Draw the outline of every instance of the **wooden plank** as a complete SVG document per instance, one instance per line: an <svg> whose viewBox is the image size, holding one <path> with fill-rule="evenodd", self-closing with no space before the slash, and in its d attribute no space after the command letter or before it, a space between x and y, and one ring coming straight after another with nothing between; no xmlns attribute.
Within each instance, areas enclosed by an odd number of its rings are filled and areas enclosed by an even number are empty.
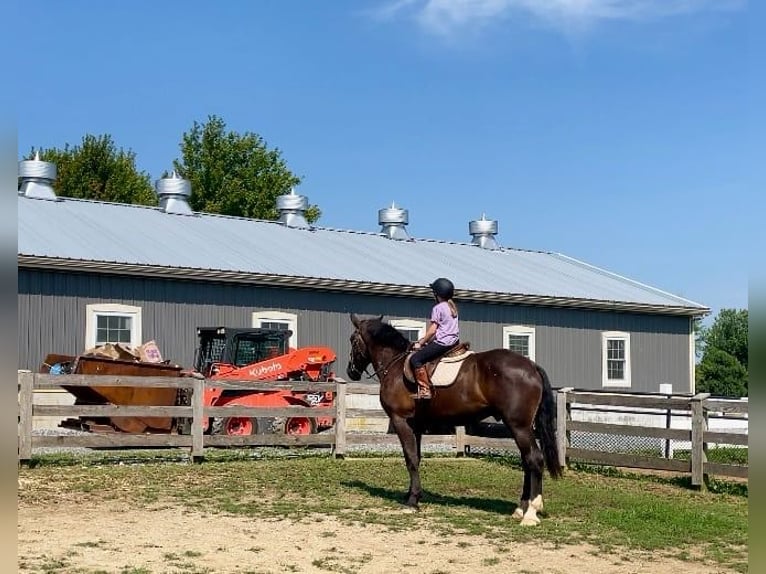
<svg viewBox="0 0 766 574"><path fill-rule="evenodd" d="M610 453L594 450L575 448L569 448L568 453L569 459L584 462L592 462L623 467L674 471L681 472L690 472L690 464L689 460L668 459L622 453Z"/></svg>
<svg viewBox="0 0 766 574"><path fill-rule="evenodd" d="M192 443L192 437L188 435L160 434L132 434L116 432L112 433L94 433L78 435L49 435L32 437L33 447L85 447L89 448L158 447L189 447Z"/></svg>
<svg viewBox="0 0 766 574"><path fill-rule="evenodd" d="M204 453L203 433L204 411L204 395L205 381L195 378L191 400L193 413L192 416L191 435L192 439L191 444L191 455L194 460L200 460Z"/></svg>
<svg viewBox="0 0 766 574"><path fill-rule="evenodd" d="M572 391L567 394L567 402L573 403L627 407L635 407L651 409L666 409L689 410L689 398L667 398L660 396L649 396L593 393Z"/></svg>
<svg viewBox="0 0 766 574"><path fill-rule="evenodd" d="M606 423L601 423L581 421L569 421L566 430L616 435L633 436L681 440L691 440L691 431L684 429L669 429L662 427L649 427L634 425L622 425Z"/></svg>
<svg viewBox="0 0 766 574"><path fill-rule="evenodd" d="M748 421L749 417L748 413L736 413L732 412L728 413L721 413L713 411L706 411L708 419L713 419L733 421Z"/></svg>
<svg viewBox="0 0 766 574"><path fill-rule="evenodd" d="M691 482L693 486L704 487L704 464L706 460L704 449L705 422L704 415L703 402L707 397L703 395L695 395L691 401L691 411L692 415L691 428L692 433L691 444Z"/></svg>
<svg viewBox="0 0 766 574"><path fill-rule="evenodd" d="M204 382L207 388L219 388L227 390L243 390L262 391L285 390L300 392L318 392L335 391L337 383L333 382L311 382L289 381L263 381L257 382L249 381L212 380L208 379Z"/></svg>
<svg viewBox="0 0 766 574"><path fill-rule="evenodd" d="M295 406L274 408L268 407L255 407L239 405L232 405L230 406L208 407L204 409L205 416L212 417L303 417L311 418L322 417L336 417L336 407L315 407Z"/></svg>
<svg viewBox="0 0 766 574"><path fill-rule="evenodd" d="M380 391L380 385L376 382L374 383L345 383L347 390L347 394L375 395L379 395Z"/></svg>
<svg viewBox="0 0 766 574"><path fill-rule="evenodd" d="M34 416L92 416L101 417L122 416L145 417L192 417L192 408L188 406L125 406L106 404L104 405L34 405L33 412Z"/></svg>
<svg viewBox="0 0 766 574"><path fill-rule="evenodd" d="M369 409L356 408L352 409L347 409L346 414L347 418L376 418L387 419L388 417L384 410L380 409Z"/></svg>
<svg viewBox="0 0 766 574"><path fill-rule="evenodd" d="M748 478L748 473L749 467L742 465L733 465L727 464L706 462L704 465L704 472L707 474L728 476L731 477Z"/></svg>
<svg viewBox="0 0 766 574"><path fill-rule="evenodd" d="M365 434L348 432L346 436L347 444L356 445L371 445L375 446L380 445L400 445L397 434ZM455 446L455 435L423 435L422 440L422 445L430 445ZM474 438L468 436L465 438Z"/></svg>
<svg viewBox="0 0 766 574"><path fill-rule="evenodd" d="M268 434L258 435L235 436L217 435L205 436L205 447L219 446L283 446L287 447L314 446L325 446L332 447L335 443L335 437L334 433L318 433L320 434L302 435Z"/></svg>
<svg viewBox="0 0 766 574"><path fill-rule="evenodd" d="M18 380L20 387L18 398L19 417L18 426L18 461L30 461L32 454L33 407L35 379L35 374L31 373L21 373Z"/></svg>
<svg viewBox="0 0 766 574"><path fill-rule="evenodd" d="M337 415L335 421L335 442L334 457L339 458L345 457L346 452L346 433L347 411L347 388L345 384L338 385L335 400Z"/></svg>
<svg viewBox="0 0 766 574"><path fill-rule="evenodd" d="M597 405L575 405L567 403L571 413L584 413L600 415L607 414L614 414L619 416L634 415L640 415L661 416L671 412L672 416L676 418L690 418L690 410L656 409L622 408Z"/></svg>
<svg viewBox="0 0 766 574"><path fill-rule="evenodd" d="M708 399L704 401L704 408L709 411L713 411L725 413L742 413L746 414L749 413L749 401L742 401L738 402L712 399Z"/></svg>
<svg viewBox="0 0 766 574"><path fill-rule="evenodd" d="M400 445L400 442L396 434L360 434L352 432L346 432L346 441L347 445L371 445L375 446L382 445Z"/></svg>
<svg viewBox="0 0 766 574"><path fill-rule="evenodd" d="M94 386L123 387L121 386L156 388L193 388L193 383L196 379L184 377L125 376L107 375L60 375L38 374L36 388L42 389L57 388L64 386L82 386L89 387Z"/></svg>
<svg viewBox="0 0 766 574"><path fill-rule="evenodd" d="M186 388L193 388L195 380L202 380L189 377L171 377L104 375L58 375L40 374L36 387L41 389L52 388L59 388L63 386L112 386L117 387L124 386L147 387ZM338 383L332 382L267 381L256 382L248 381L227 381L206 379L204 384L209 388L221 388L229 390L251 390L258 391L281 390L290 390L298 392L317 392L334 391Z"/></svg>
<svg viewBox="0 0 766 574"><path fill-rule="evenodd" d="M710 444L731 444L735 445L748 446L749 442L748 434L738 433L707 431L704 435L704 442Z"/></svg>

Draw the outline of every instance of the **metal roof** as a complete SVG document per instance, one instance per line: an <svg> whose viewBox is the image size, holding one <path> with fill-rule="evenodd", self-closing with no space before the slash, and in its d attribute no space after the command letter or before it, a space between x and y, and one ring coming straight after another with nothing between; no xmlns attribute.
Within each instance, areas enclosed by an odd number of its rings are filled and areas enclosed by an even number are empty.
<svg viewBox="0 0 766 574"><path fill-rule="evenodd" d="M454 281L459 299L627 310L700 316L710 311L705 306L592 266L561 254L505 248L491 251L470 243L418 239L392 240L379 233L321 228L299 229L277 222L199 213L188 215L166 213L159 208L65 198L50 200L18 196L18 266L54 267L108 272L192 277L222 281L230 280L353 291L429 295L427 286L436 276L447 276Z"/></svg>

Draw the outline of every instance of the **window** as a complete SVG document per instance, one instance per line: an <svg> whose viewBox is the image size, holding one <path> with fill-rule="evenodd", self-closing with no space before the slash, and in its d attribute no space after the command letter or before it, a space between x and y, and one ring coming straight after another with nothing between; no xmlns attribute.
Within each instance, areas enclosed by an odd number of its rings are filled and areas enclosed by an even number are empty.
<svg viewBox="0 0 766 574"><path fill-rule="evenodd" d="M519 325L503 326L503 348L514 351L534 361L535 359L535 327Z"/></svg>
<svg viewBox="0 0 766 574"><path fill-rule="evenodd" d="M406 319L393 319L389 323L400 332L411 342L415 342L425 335L426 327L426 323L422 321L417 321Z"/></svg>
<svg viewBox="0 0 766 574"><path fill-rule="evenodd" d="M604 332L602 335L602 385L605 387L617 386L622 387L630 387L631 383L630 350L630 334L623 332Z"/></svg>
<svg viewBox="0 0 766 574"><path fill-rule="evenodd" d="M86 323L85 348L88 349L108 343L123 343L133 347L141 346L142 340L141 307L118 304L91 304L86 306Z"/></svg>
<svg viewBox="0 0 766 574"><path fill-rule="evenodd" d="M289 346L293 348L298 348L297 329L297 315L278 311L260 311L252 313L252 326L258 328L282 330L291 330L292 334L289 339Z"/></svg>

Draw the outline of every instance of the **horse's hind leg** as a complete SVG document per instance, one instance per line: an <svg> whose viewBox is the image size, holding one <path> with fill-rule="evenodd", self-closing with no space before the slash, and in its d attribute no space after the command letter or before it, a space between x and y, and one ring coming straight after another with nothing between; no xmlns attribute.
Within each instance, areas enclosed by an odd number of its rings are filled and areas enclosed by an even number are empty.
<svg viewBox="0 0 766 574"><path fill-rule="evenodd" d="M392 425L399 438L402 447L406 465L410 478L410 483L407 495L406 505L411 507L417 509L422 493L419 471L420 457L420 435L415 433L413 429L404 418L393 415L391 418Z"/></svg>
<svg viewBox="0 0 766 574"><path fill-rule="evenodd" d="M520 507L522 514L521 525L535 525L541 523L536 513L542 510L543 506L542 497L542 486L543 456L537 445L531 428L520 428L516 427L512 430L521 455L524 472L524 483ZM515 511L514 516L518 516Z"/></svg>

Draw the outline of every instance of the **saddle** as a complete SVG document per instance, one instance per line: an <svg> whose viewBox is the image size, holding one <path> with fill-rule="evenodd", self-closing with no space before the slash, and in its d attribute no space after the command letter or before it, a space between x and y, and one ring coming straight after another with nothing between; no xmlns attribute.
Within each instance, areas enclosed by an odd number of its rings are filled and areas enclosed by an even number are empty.
<svg viewBox="0 0 766 574"><path fill-rule="evenodd" d="M463 342L456 345L445 354L438 358L423 364L426 368L430 380L433 386L450 386L455 380L464 360L474 353L470 348L470 342ZM411 356L416 351L411 351L407 356L404 362L404 376L407 381L411 383L416 383L416 379L410 361Z"/></svg>

